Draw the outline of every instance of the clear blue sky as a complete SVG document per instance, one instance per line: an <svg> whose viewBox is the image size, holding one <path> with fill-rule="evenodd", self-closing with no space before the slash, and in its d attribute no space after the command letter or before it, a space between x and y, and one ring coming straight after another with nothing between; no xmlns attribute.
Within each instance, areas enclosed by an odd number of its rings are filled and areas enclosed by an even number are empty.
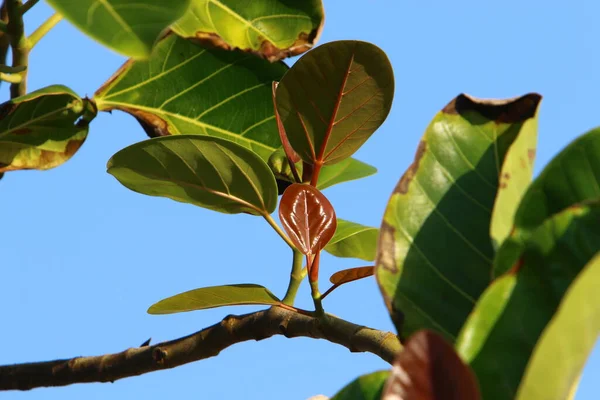
<svg viewBox="0 0 600 400"><path fill-rule="evenodd" d="M165 297L198 287L230 283L260 283L282 295L289 272L289 250L260 218L220 214L159 198L148 197L128 191L104 171L107 159L118 150L146 136L132 117L118 112L100 115L93 123L88 141L70 162L49 172L11 172L1 181L0 308L2 316L0 364L115 352L140 344L150 336L156 342L183 336L217 322L227 314L250 312L252 307L236 307L168 316L146 315L147 306ZM375 43L388 53L395 71L397 92L390 118L356 155L379 169L379 174L359 182L342 184L326 191L339 217L378 227L391 190L411 161L422 132L436 112L461 91L480 97L511 97L533 91L543 94L536 171L576 136L600 124L598 93L600 86L600 26L597 22L600 6L596 0L551 1L545 0L459 1L371 0L366 2L325 0L326 24L320 43L340 39L359 39ZM148 399L193 398L302 400L319 393L331 395L357 375L388 367L371 354L355 354L321 340L277 338L240 344L223 351L219 357L110 384L92 384L0 394L1 399ZM90 95L125 61L76 31L64 21L37 46L31 58L30 90L57 83L67 84L81 95ZM392 327L373 279L349 285L332 294L324 304L328 311L352 321L391 331ZM599 398L600 351L595 352L586 368L577 400L594 400ZM335 259L328 256L322 259L322 277L340 269L361 265L360 261ZM27 27L29 32L52 13L44 2L32 10ZM307 286L302 287L300 304L311 308ZM2 85L2 100L8 95Z"/></svg>

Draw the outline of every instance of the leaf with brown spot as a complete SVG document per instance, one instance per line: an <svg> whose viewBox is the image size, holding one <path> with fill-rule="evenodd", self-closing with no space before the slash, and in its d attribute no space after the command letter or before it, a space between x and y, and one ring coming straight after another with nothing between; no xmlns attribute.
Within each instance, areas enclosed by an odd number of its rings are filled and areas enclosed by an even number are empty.
<svg viewBox="0 0 600 400"><path fill-rule="evenodd" d="M529 94L518 98L507 100L480 100L461 94L436 115L426 130L417 150L414 161L400 180L388 203L378 242L378 257L375 274L387 305L401 337L408 337L415 332L424 329L436 331L452 342L456 337L478 298L489 284L494 254L491 236L500 241L507 232L498 228L498 218L503 217L510 220L529 181L531 170L520 170L519 160L527 157L531 142L535 143L537 108L541 98L538 94Z"/></svg>
<svg viewBox="0 0 600 400"><path fill-rule="evenodd" d="M394 362L391 374L387 382L383 392L382 400L479 400L480 396L477 382L475 376L468 366L463 363L452 346L445 341L440 335L430 331L419 331L410 338Z"/></svg>
<svg viewBox="0 0 600 400"><path fill-rule="evenodd" d="M580 136L566 147L547 164L525 193L511 222L511 234L498 250L494 264L494 276L499 276L509 270L518 258L525 243L534 230L548 218L568 208L576 203L593 200L600 198L600 128L596 128Z"/></svg>
<svg viewBox="0 0 600 400"><path fill-rule="evenodd" d="M28 169L46 170L60 165L70 159L82 145L88 134L88 121L81 120L85 113L89 100L82 99L67 87L58 85L54 85L33 92L27 95L10 100L0 106L0 167L0 172Z"/></svg>
<svg viewBox="0 0 600 400"><path fill-rule="evenodd" d="M317 254L331 239L335 232L337 223L335 212L332 205L322 193L314 187L309 185L296 183L288 187L281 198L279 209L279 216L284 228L294 245L304 254L309 256Z"/></svg>
<svg viewBox="0 0 600 400"><path fill-rule="evenodd" d="M173 25L172 29L179 35L186 38L193 38L203 43L228 50L239 49L273 61L300 54L312 47L320 35L324 20L323 8L321 0L305 0L291 2L287 0L267 0L244 2L233 0L193 0L186 14Z"/></svg>

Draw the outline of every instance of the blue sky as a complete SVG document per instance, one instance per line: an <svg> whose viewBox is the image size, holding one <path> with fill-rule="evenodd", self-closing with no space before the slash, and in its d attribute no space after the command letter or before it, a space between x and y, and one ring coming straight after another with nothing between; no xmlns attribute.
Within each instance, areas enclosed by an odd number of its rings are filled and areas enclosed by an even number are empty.
<svg viewBox="0 0 600 400"><path fill-rule="evenodd" d="M250 312L252 307L236 307L168 316L147 316L146 307L165 297L197 287L231 283L260 283L282 295L289 272L289 250L260 218L220 214L165 199L146 197L127 190L105 172L106 161L119 149L146 138L136 121L123 113L101 114L93 123L88 141L70 162L52 171L10 173L0 182L3 238L0 242L0 306L2 317L0 364L102 354L140 345L151 336L153 343L185 335L217 322L227 314ZM543 94L536 172L573 138L600 124L597 94L600 83L599 26L596 20L600 7L596 0L549 1L535 0L480 1L376 0L364 2L325 0L326 22L321 43L341 39L359 39L375 43L388 53L396 75L396 94L391 116L355 156L377 167L380 173L362 181L340 185L325 191L339 217L378 227L391 190L411 161L422 132L436 112L462 91L478 97L511 97L534 91ZM371 354L352 354L344 348L314 339L277 339L239 344L210 359L169 370L107 384L89 384L19 393L0 393L0 399L143 399L197 398L301 400L320 393L331 395L358 375L389 367ZM125 60L97 44L63 21L33 51L30 69L30 90L60 82L89 97ZM393 330L374 280L370 279L339 289L325 301L327 311L357 323ZM586 367L577 400L597 399L600 352L597 348ZM322 277L340 269L359 266L361 262L324 256L321 262ZM43 2L30 13L27 28L30 32L52 12ZM308 286L301 287L300 306L311 307ZM8 95L2 85L2 100Z"/></svg>

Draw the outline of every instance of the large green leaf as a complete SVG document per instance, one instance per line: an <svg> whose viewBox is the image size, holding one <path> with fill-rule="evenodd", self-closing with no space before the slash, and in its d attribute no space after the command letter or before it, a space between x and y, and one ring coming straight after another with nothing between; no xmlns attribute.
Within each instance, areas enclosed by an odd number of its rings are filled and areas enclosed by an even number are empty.
<svg viewBox="0 0 600 400"><path fill-rule="evenodd" d="M266 215L274 212L277 201L277 189L274 176L264 161L251 151L225 139L194 135L178 135L151 139L134 144L116 153L108 162L108 172L114 176L124 185L134 191L147 195L166 197L178 201L193 204L220 212L234 214L243 212L255 215Z"/></svg>
<svg viewBox="0 0 600 400"><path fill-rule="evenodd" d="M318 37L322 28L324 16L321 0L307 0L291 2L287 0L266 0L241 2L236 0L193 0L186 14L173 25L172 29L181 36L189 38L196 38L227 49L236 48L255 53L272 61L299 54L310 48Z"/></svg>
<svg viewBox="0 0 600 400"><path fill-rule="evenodd" d="M600 198L600 128L590 131L576 139L559 153L544 169L531 185L523 197L514 218L514 228L511 235L499 249L495 260L494 275L498 276L510 269L518 258L525 242L533 230L541 224L544 220L578 202Z"/></svg>
<svg viewBox="0 0 600 400"><path fill-rule="evenodd" d="M530 134L529 120L535 117L540 95L530 94L510 101L484 101L461 95L447 105L431 122L420 144L414 161L397 185L388 204L380 233L376 276L393 319L401 335L407 336L420 329L434 330L453 341L481 293L490 282L493 252L490 236L492 210L503 184L499 178L508 152L521 134Z"/></svg>
<svg viewBox="0 0 600 400"><path fill-rule="evenodd" d="M373 44L357 41L337 41L322 45L302 56L284 76L277 88L276 103L291 145L304 161L318 165L333 164L351 156L374 132L385 120L390 110L394 93L394 79L392 67L385 53Z"/></svg>
<svg viewBox="0 0 600 400"><path fill-rule="evenodd" d="M153 305L148 310L148 314L167 314L214 308L223 306L242 305L276 305L281 301L266 288L262 286L253 284L236 284L201 288L189 291L164 299Z"/></svg>
<svg viewBox="0 0 600 400"><path fill-rule="evenodd" d="M527 242L520 260L510 272L497 279L485 292L463 328L457 343L457 350L471 366L478 377L484 398L488 400L510 400L514 399L529 359L543 331L559 310L559 305L565 293L583 268L600 250L600 203L572 206L566 210L548 219L536 229ZM567 336L561 331L561 340L577 341L576 336ZM580 317L587 310L579 309Z"/></svg>
<svg viewBox="0 0 600 400"><path fill-rule="evenodd" d="M225 138L251 149L267 161L272 152L281 145L275 120L272 99L272 81L280 79L288 68L282 63L274 63L237 51L227 51L219 49L207 49L171 34L159 43L147 61L129 61L107 82L96 93L95 98L99 110L107 111L116 109L127 112L137 118L150 136L162 136L174 134L199 134Z"/></svg>
<svg viewBox="0 0 600 400"><path fill-rule="evenodd" d="M372 261L375 259L378 235L379 233L377 228L370 227L337 218L337 229L333 237L324 250L335 256L340 257L356 258L368 261Z"/></svg>
<svg viewBox="0 0 600 400"><path fill-rule="evenodd" d="M574 393L585 363L597 339L600 335L600 292L597 287L600 280L600 255L596 255L574 281L564 296L556 313L544 331L534 350L518 392L517 400L566 400Z"/></svg>
<svg viewBox="0 0 600 400"><path fill-rule="evenodd" d="M190 0L47 0L55 9L83 32L101 43L122 54L136 58L144 58L150 55L153 45L162 31L182 16L190 4Z"/></svg>
<svg viewBox="0 0 600 400"><path fill-rule="evenodd" d="M353 381L336 394L331 400L380 400L384 386L390 374L390 371L379 371L366 375L362 376Z"/></svg>
<svg viewBox="0 0 600 400"><path fill-rule="evenodd" d="M43 170L55 167L70 159L80 147L87 137L89 119L82 119L90 104L87 99L82 99L67 87L54 85L11 100L0 105L0 172L24 169L38 169Z"/></svg>

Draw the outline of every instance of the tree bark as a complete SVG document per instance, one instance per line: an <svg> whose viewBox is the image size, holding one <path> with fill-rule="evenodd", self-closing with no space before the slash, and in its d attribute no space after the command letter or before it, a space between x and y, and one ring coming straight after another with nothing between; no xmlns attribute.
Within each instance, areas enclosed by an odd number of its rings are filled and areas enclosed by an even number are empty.
<svg viewBox="0 0 600 400"><path fill-rule="evenodd" d="M279 307L272 307L268 309L239 316L228 315L221 322L188 336L154 345L128 349L119 353L87 357L79 357L61 360L0 366L0 390L27 390L40 387L50 387L63 386L78 383L101 382L113 382L120 379L159 370L171 368L218 355L222 350L236 343L251 340L259 341L277 335L283 335L289 338L298 337L308 337L327 340L341 345L353 352L371 352L391 364L401 345L396 335L351 323L328 314L321 318L306 315Z"/></svg>

